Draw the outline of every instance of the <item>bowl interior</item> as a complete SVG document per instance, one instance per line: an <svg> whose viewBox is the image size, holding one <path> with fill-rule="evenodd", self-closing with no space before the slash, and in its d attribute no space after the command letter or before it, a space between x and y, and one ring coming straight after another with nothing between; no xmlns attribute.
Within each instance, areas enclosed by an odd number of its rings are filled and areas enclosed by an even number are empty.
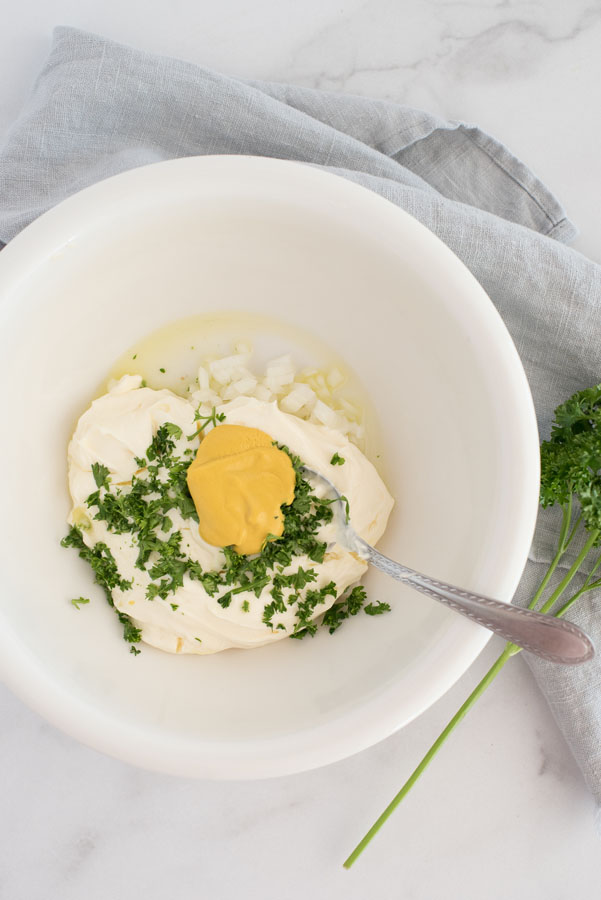
<svg viewBox="0 0 601 900"><path fill-rule="evenodd" d="M307 167L276 161L224 157L180 160L130 172L84 191L32 225L0 255L1 349L7 378L1 389L6 428L0 459L5 478L1 532L3 587L0 608L4 675L17 692L55 723L98 748L140 764L189 775L239 777L278 774L331 761L383 738L427 707L464 671L488 638L484 630L373 571L365 580L370 596L391 603L393 613L380 617L357 616L335 634L209 657L174 657L146 647L138 658L128 654L117 623L84 563L59 546L69 505L66 483L66 445L74 424L116 359L142 336L180 317L233 310L278 320L270 338L277 353L291 350L301 365L315 352L296 330L314 335L352 368L368 394L380 431L368 449L396 501L382 551L427 573L509 600L525 561L537 509L537 435L528 388L512 343L486 295L453 255L411 217L359 187ZM235 316L218 337L227 353L230 331L242 326ZM68 601L80 595L92 597L91 605L77 612Z"/></svg>

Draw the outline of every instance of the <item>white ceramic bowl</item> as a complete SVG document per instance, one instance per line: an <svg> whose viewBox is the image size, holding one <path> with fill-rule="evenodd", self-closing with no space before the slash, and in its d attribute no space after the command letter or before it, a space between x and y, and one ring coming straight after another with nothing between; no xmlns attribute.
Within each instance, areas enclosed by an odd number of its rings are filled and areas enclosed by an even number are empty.
<svg viewBox="0 0 601 900"><path fill-rule="evenodd" d="M3 474L1 530L0 673L16 693L51 722L87 744L132 763L170 773L217 778L267 777L321 766L365 748L399 729L440 697L469 666L490 636L485 630L375 572L366 577L370 594L394 606L388 616L350 619L336 635L205 657L176 657L147 648L138 658L128 654L116 621L77 554L59 547L69 506L65 476L66 444L74 423L114 360L142 335L174 319L209 310L252 310L316 332L354 368L370 395L382 427L386 480L398 503L381 548L407 565L508 601L522 573L534 526L538 488L538 438L529 387L512 341L488 297L453 253L409 215L358 185L300 164L245 157L207 157L176 160L130 171L81 192L37 220L0 253L0 355L2 359L0 470ZM94 601L77 613L68 600L83 593Z"/></svg>

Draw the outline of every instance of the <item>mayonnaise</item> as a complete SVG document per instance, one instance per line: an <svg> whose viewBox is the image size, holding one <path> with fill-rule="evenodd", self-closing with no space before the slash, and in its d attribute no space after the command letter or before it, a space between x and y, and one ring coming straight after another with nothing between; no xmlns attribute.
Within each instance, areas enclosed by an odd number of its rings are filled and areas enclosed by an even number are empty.
<svg viewBox="0 0 601 900"><path fill-rule="evenodd" d="M183 585L165 598L148 599L147 590L152 581L147 570L136 567L138 549L131 533L117 534L89 510L85 501L97 488L91 467L96 462L108 467L112 485L121 484L124 491L139 467L135 457L143 457L159 426L169 422L181 428L181 437L174 437L175 454L183 459L194 445L187 437L197 431L194 404L168 390L152 390L141 386L140 376L124 376L110 392L95 400L79 420L68 450L70 489L74 506L68 520L81 526L83 539L90 548L102 540L116 559L121 577L132 581L131 590L113 590L113 603L142 630L142 640L165 651L188 653L211 653L234 647L253 648L279 640L291 633L297 620L295 603L277 617L281 628L270 629L263 621L264 606L272 600L267 584L258 597L252 591L237 593L226 609L205 591L200 581L184 576ZM241 397L217 407L228 426L244 426L245 430L258 430L287 447L309 467L324 472L349 500L353 528L372 545L383 534L393 501L375 469L357 447L333 429L307 422L280 410L276 403ZM364 575L366 564L337 543L335 523L321 524L316 537L328 545L323 562L317 563L300 555L281 574L291 574L301 567L315 570L316 578L310 587L318 590L334 580L340 594ZM160 536L166 541L176 530L181 533L181 551L190 559L198 562L206 573L224 568L224 552L201 537L196 520L182 517L177 509L170 510L171 529ZM344 466L329 465L335 452L345 459ZM323 613L336 599L330 596L314 615ZM218 442L219 425L212 440Z"/></svg>

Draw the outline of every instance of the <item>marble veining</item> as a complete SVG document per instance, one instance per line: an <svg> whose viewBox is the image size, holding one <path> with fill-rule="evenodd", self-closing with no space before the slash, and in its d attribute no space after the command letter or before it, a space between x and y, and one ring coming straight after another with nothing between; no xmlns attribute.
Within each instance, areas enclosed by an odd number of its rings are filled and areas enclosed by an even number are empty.
<svg viewBox="0 0 601 900"><path fill-rule="evenodd" d="M492 80L503 79L516 80L535 71L538 60L555 45L569 42L597 27L601 18L601 5L574 2L568 5L531 3L427 2L412 10L414 15L404 16L395 0L372 0L354 11L351 17L332 22L295 48L291 68L285 73L273 72L274 79L289 78L293 72L295 82L321 89L366 93L376 79L381 80L383 88L378 95L411 102L404 96L399 96L399 88L408 92L418 79L448 75L450 69L454 76ZM383 42L382 27L397 39ZM350 39L353 32L361 32L361 41Z"/></svg>

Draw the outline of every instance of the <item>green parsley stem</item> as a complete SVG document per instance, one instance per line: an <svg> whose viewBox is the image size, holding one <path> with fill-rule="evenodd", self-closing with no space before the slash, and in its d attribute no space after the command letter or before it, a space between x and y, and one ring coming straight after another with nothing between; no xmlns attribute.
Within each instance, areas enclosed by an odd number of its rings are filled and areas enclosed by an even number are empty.
<svg viewBox="0 0 601 900"><path fill-rule="evenodd" d="M577 591L554 615L557 618L563 617L567 613L570 608L582 595L588 591L600 587L601 581L597 581L592 584L586 585Z"/></svg>
<svg viewBox="0 0 601 900"><path fill-rule="evenodd" d="M598 539L600 532L596 531L592 533L577 558L553 593L541 608L540 613L548 613L563 594L573 579L582 563ZM582 586L556 611L552 615L557 618L563 617L577 600L586 592L601 586L601 578L592 583L591 579L601 564L601 554L595 562ZM511 656L521 652L521 648L514 644L507 644L511 651ZM582 517L579 517L575 527L580 523ZM533 608L532 601L528 608ZM543 581L548 582L547 575ZM539 586L538 595L542 593ZM565 546L569 546L569 541Z"/></svg>
<svg viewBox="0 0 601 900"><path fill-rule="evenodd" d="M590 581L601 564L601 554L597 559L590 571L583 585L555 614L556 617L562 617L579 598L586 592L597 588L601 586L601 579L597 579L596 581Z"/></svg>
<svg viewBox="0 0 601 900"><path fill-rule="evenodd" d="M449 736L511 657L509 643L499 657L455 714L430 748L419 764L396 795L342 865L349 869L411 789L446 741Z"/></svg>
<svg viewBox="0 0 601 900"><path fill-rule="evenodd" d="M572 529L572 530L563 547L564 550L567 550L573 539L580 525L583 521L582 513L576 520Z"/></svg>
<svg viewBox="0 0 601 900"><path fill-rule="evenodd" d="M563 515L559 538L557 551L537 590L528 605L528 609L535 609L541 596L546 588L562 557L573 538L581 517L578 518L568 538L568 531L572 516L572 494L563 509Z"/></svg>
<svg viewBox="0 0 601 900"><path fill-rule="evenodd" d="M568 532L572 517L573 495L570 491L567 502L562 508L563 515L562 519L562 523L558 540L558 548L560 552L564 551L570 545L580 521L581 517L578 518L568 537Z"/></svg>
<svg viewBox="0 0 601 900"><path fill-rule="evenodd" d="M540 609L541 614L549 612L565 591L577 573L584 560L596 542L599 536L599 531L592 531L589 536L578 555L564 577L547 600Z"/></svg>
<svg viewBox="0 0 601 900"><path fill-rule="evenodd" d="M237 587L230 589L227 593L235 594L252 591L263 588L270 583L271 579L269 575L268 575L245 584L242 584Z"/></svg>

